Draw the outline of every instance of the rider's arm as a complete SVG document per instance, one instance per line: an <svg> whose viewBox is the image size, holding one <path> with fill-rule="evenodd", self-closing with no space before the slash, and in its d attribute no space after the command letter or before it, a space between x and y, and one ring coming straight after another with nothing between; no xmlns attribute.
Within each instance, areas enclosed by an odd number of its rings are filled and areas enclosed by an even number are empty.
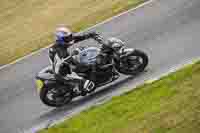
<svg viewBox="0 0 200 133"><path fill-rule="evenodd" d="M74 43L75 43L86 40L87 39L94 37L95 33L93 32L91 33L89 33L81 35L74 35L73 37Z"/></svg>
<svg viewBox="0 0 200 133"><path fill-rule="evenodd" d="M59 62L58 62L60 59L54 46L53 46L49 48L49 59L52 66L52 69L54 73L56 73L55 70L56 72L56 67Z"/></svg>
<svg viewBox="0 0 200 133"><path fill-rule="evenodd" d="M73 36L74 43L76 43L82 41L83 41L90 38L88 35L77 35Z"/></svg>
<svg viewBox="0 0 200 133"><path fill-rule="evenodd" d="M51 65L54 63L56 52L52 46L51 49L50 47L48 53L49 51L49 58Z"/></svg>

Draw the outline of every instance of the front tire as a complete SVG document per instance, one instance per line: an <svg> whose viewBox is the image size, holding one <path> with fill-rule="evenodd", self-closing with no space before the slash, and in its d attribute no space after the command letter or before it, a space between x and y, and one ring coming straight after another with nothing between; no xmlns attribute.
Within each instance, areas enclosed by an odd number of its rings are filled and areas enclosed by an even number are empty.
<svg viewBox="0 0 200 133"><path fill-rule="evenodd" d="M144 70L148 64L149 60L148 61L148 56L143 52L139 50L134 50L134 52L128 56L124 58L126 59L122 61L117 65L117 69L120 73L128 75L134 75L139 73L140 72L144 71ZM132 57L133 57L135 58L133 59L128 59ZM136 65L138 61L138 65L136 67Z"/></svg>
<svg viewBox="0 0 200 133"><path fill-rule="evenodd" d="M64 105L65 105L71 101L73 97L72 95L72 91L64 86L58 86L54 84L50 84L52 85L46 86L45 87L41 89L40 94L40 98L43 103L48 106L55 107L60 107Z"/></svg>

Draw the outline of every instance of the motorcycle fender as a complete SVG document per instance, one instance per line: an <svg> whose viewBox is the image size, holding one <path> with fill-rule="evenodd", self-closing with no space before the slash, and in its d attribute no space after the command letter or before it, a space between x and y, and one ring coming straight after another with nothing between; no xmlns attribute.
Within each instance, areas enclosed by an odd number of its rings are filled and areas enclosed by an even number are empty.
<svg viewBox="0 0 200 133"><path fill-rule="evenodd" d="M38 79L34 82L36 82L36 88L38 93L40 93L41 89L42 90L44 86L44 82L42 80Z"/></svg>
<svg viewBox="0 0 200 133"><path fill-rule="evenodd" d="M47 80L45 81L44 82L44 86L49 86L57 84L57 82L53 80Z"/></svg>
<svg viewBox="0 0 200 133"><path fill-rule="evenodd" d="M131 48L127 48L123 50L123 53L125 53L121 56L120 57L121 59L130 55L133 53L134 53L135 49Z"/></svg>
<svg viewBox="0 0 200 133"><path fill-rule="evenodd" d="M40 93L42 89L44 89L48 87L49 86L57 84L56 83L56 81L50 80L46 80L44 81L40 80L36 80L37 90L38 93Z"/></svg>
<svg viewBox="0 0 200 133"><path fill-rule="evenodd" d="M129 53L134 51L134 49L132 48L127 48L123 50L123 53Z"/></svg>

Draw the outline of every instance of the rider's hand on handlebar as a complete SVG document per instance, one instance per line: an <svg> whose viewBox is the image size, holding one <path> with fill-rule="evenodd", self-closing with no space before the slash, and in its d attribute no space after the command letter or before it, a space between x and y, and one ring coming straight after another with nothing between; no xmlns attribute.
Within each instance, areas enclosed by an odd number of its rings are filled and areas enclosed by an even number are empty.
<svg viewBox="0 0 200 133"><path fill-rule="evenodd" d="M89 36L92 38L97 38L95 37L99 36L99 34L95 32L91 32L90 34L89 32Z"/></svg>

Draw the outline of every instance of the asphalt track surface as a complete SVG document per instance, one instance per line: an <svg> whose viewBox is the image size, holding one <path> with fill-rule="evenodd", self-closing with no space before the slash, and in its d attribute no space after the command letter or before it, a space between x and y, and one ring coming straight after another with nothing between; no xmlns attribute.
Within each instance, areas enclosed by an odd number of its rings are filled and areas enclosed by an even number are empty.
<svg viewBox="0 0 200 133"><path fill-rule="evenodd" d="M150 63L147 69L147 71L135 77L128 77L124 76L118 81L102 89L95 93L84 98L78 99L63 108L58 109L50 108L42 104L36 91L34 81L34 77L37 72L48 65L47 50L40 52L39 53L10 66L0 70L0 133L17 133L42 123L46 123L51 120L55 120L60 119L67 115L69 116L75 112L78 112L94 104L119 94L137 84L144 82L145 79L153 78L186 61L195 58L200 57L200 0L155 0L149 4L136 10L129 12L106 23L98 26L92 29L102 33L106 37L111 36L115 36L126 41L128 46L131 47L141 49L149 55L150 59ZM84 44L93 44L91 40L89 43L84 41Z"/></svg>

